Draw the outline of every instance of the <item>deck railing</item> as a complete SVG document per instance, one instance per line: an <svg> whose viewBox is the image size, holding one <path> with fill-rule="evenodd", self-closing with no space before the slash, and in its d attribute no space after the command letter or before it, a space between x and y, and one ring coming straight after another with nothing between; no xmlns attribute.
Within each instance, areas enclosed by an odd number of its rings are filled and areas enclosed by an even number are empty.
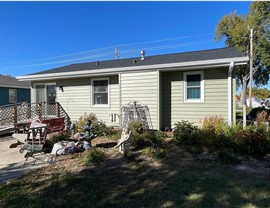
<svg viewBox="0 0 270 208"><path fill-rule="evenodd" d="M21 123L26 122L30 120L37 119L41 119L39 120L58 117L65 117L65 122L69 124L70 120L70 118L62 106L58 102L54 103L29 103L25 102L23 103L19 103L11 105L4 106L0 106L0 126L3 125L7 125L15 123Z"/></svg>

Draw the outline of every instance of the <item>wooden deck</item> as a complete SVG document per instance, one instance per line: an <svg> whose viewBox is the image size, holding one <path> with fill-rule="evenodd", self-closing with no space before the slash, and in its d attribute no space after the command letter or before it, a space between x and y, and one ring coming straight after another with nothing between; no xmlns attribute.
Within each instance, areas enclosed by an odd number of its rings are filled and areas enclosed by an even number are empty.
<svg viewBox="0 0 270 208"><path fill-rule="evenodd" d="M13 131L14 129L14 125L10 124L11 125L4 125L0 126L0 136L3 135L4 135Z"/></svg>
<svg viewBox="0 0 270 208"><path fill-rule="evenodd" d="M25 103L18 103L10 105L4 106L0 106L0 135L6 134L13 131L14 129L14 124L18 124L22 123L22 124L30 120L37 119L42 120L50 118L55 118L64 117L65 119L65 123L69 124L70 123L70 119L68 115L61 105L58 102L54 103L29 103L23 102Z"/></svg>

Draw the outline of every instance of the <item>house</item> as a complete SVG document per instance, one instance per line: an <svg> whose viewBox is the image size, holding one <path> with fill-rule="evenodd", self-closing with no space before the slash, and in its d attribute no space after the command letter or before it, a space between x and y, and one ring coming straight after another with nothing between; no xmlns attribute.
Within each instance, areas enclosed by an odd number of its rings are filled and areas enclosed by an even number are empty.
<svg viewBox="0 0 270 208"><path fill-rule="evenodd" d="M263 105L263 100L257 97L253 96L252 95L251 101L252 99L252 108L256 108L264 106ZM250 103L249 98L246 98L246 103L247 107L251 107L249 105Z"/></svg>
<svg viewBox="0 0 270 208"><path fill-rule="evenodd" d="M12 104L22 102L30 102L30 82L28 81L19 82L15 77L0 75L0 93L1 97L0 102L0 106Z"/></svg>
<svg viewBox="0 0 270 208"><path fill-rule="evenodd" d="M229 48L224 48L189 52L170 54L151 56L148 57L143 51L141 57L77 64L51 69L28 75L17 77L20 81L31 81L31 102L37 102L44 101L51 102L58 101L65 109L72 121L78 120L81 115L92 112L101 120L105 121L107 125L118 126L120 123L119 119L115 120L111 119L110 115L121 115L121 107L132 101L136 101L148 106L150 113L153 129L160 129L171 127L177 122L183 120L187 120L199 125L201 120L206 116L217 115L222 116L227 120L230 125L235 119L235 78L234 76L235 66L247 64L248 57L244 55L234 48Z"/></svg>

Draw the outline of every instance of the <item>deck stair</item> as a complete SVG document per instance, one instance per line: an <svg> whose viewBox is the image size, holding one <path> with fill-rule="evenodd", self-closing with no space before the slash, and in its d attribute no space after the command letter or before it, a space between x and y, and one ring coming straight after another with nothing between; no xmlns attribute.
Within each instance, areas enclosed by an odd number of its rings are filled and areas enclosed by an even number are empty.
<svg viewBox="0 0 270 208"><path fill-rule="evenodd" d="M54 103L30 103L24 102L22 103L18 103L10 105L0 106L0 135L1 135L14 130L14 123L23 123L28 122L34 119L38 119L42 120L45 119L61 117L65 117L65 123L70 123L70 118L62 106L58 102Z"/></svg>

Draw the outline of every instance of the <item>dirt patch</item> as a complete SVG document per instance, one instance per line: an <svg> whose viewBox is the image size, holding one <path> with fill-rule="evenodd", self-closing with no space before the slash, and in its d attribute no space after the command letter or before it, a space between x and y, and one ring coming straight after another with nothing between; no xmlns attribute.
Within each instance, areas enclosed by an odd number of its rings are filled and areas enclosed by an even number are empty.
<svg viewBox="0 0 270 208"><path fill-rule="evenodd" d="M233 169L243 172L261 177L266 177L270 179L270 155L267 155L262 158L258 159L254 159L246 160L242 161L241 164L232 166Z"/></svg>
<svg viewBox="0 0 270 208"><path fill-rule="evenodd" d="M119 153L118 148L113 148L116 144L116 142L109 138L100 137L92 140L92 146L101 148L105 153L106 157L104 161L96 167L97 170L102 171L106 169L108 170L116 169L120 167L124 167L131 162L140 163L146 163L153 168L158 168L162 165L167 165L162 163L161 161L154 159L147 155L142 154L142 151L140 150L133 151L134 157L132 160L123 157L123 154ZM204 153L201 155L194 155L187 152L185 148L178 145L170 139L166 139L165 146L167 150L167 154L166 159L168 163L171 160L176 160L180 163L178 164L193 161L200 161L204 163L214 163L213 155L209 153ZM270 178L270 155L266 155L266 156L260 159L246 159L242 160L240 164L236 165L228 165L231 169L259 177ZM78 165L78 160L84 156L86 152L77 153L66 155L61 155L58 160L59 162L51 166L48 170L60 168L63 168L71 172L76 173L89 169L94 167L87 167Z"/></svg>

